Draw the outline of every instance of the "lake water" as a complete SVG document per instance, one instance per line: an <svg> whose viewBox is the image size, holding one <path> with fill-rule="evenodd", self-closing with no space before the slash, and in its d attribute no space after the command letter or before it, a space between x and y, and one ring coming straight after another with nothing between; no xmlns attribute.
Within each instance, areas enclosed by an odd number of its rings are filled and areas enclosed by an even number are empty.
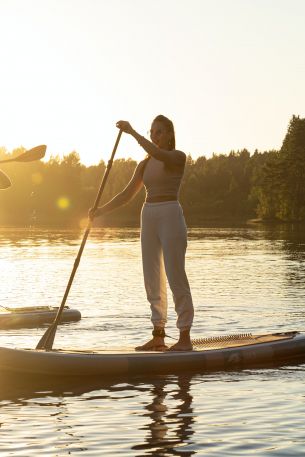
<svg viewBox="0 0 305 457"><path fill-rule="evenodd" d="M278 368L194 375L151 376L84 382L76 379L73 383L50 382L45 385L30 384L24 379L0 380L0 456L160 456L305 456L305 394L305 364ZM195 322L192 337L200 337L239 333L259 333L305 329L305 227L291 225L272 227L253 225L236 228L194 228L189 230L189 244L187 254L187 269L195 306ZM138 229L92 229L67 304L82 311L81 322L58 326L54 347L103 348L114 346L134 346L146 341L151 335L148 306L143 285ZM82 237L82 232L73 231L2 229L0 235L1 306L60 305ZM0 330L0 345L10 347L35 347L45 329ZM173 305L170 297L167 333L177 338Z"/></svg>

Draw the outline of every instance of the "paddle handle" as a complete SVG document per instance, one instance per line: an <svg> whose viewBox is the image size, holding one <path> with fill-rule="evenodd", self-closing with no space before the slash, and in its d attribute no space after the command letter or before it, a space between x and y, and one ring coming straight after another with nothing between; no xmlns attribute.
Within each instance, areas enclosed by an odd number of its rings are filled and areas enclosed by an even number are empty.
<svg viewBox="0 0 305 457"><path fill-rule="evenodd" d="M53 345L54 340L57 327L63 310L79 264L85 245L91 229L92 223L90 218L85 232L76 258L74 264L66 289L60 306L53 322L42 337L35 349L42 349L51 350ZM120 130L117 137L110 159L105 170L101 184L94 204L93 209L96 210L99 204L110 170L112 166L114 157L123 131Z"/></svg>

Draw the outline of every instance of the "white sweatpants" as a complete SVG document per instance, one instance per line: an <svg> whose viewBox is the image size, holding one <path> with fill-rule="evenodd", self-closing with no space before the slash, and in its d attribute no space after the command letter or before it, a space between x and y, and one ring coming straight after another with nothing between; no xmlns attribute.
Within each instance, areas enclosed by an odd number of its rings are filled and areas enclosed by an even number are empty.
<svg viewBox="0 0 305 457"><path fill-rule="evenodd" d="M187 244L187 233L186 226L182 209L178 201L166 201L168 202L150 203L144 203L141 215L141 240L144 280L147 298L151 306L151 320L154 326L164 327L167 321L167 309L166 276L172 293L177 315L177 327L181 330L189 329L192 325L194 312L191 293L187 277L185 271L185 256Z"/></svg>

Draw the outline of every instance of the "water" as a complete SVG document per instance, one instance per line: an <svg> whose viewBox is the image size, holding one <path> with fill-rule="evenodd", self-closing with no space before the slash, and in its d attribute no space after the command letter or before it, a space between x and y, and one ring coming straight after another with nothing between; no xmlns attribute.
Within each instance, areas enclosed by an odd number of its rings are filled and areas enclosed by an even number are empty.
<svg viewBox="0 0 305 457"><path fill-rule="evenodd" d="M78 379L66 382L51 380L34 383L24 379L0 379L0 456L126 456L301 456L305 454L305 430L303 420L305 412L304 377L305 364L271 369L194 375L150 376L127 379L91 380L87 384ZM304 330L305 248L305 230L299 226L266 227L253 225L239 228L199 228L190 230L187 257L187 270L195 305L195 324L192 337L251 332L259 333L289 330ZM95 348L118 346L134 346L143 342L150 336L149 308L145 300L140 257L139 233L137 229L96 229L91 232L67 304L82 311L81 322L60 326L57 331L54 347ZM2 229L0 236L1 304L7 307L60 304L81 240L82 232L67 231ZM45 329L0 330L0 345L10 347L35 347ZM168 333L177 338L172 300L169 296L169 312Z"/></svg>

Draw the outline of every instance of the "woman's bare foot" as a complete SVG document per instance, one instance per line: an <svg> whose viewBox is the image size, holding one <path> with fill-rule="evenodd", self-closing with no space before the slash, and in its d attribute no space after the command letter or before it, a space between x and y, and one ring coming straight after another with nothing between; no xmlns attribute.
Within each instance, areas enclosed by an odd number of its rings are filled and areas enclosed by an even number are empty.
<svg viewBox="0 0 305 457"><path fill-rule="evenodd" d="M167 349L169 351L192 351L193 349L192 344L185 344L178 341L178 342L174 344L174 345Z"/></svg>
<svg viewBox="0 0 305 457"><path fill-rule="evenodd" d="M192 343L190 337L190 330L185 330L180 332L180 336L178 342L176 343L167 350L171 351L192 351L193 349Z"/></svg>
<svg viewBox="0 0 305 457"><path fill-rule="evenodd" d="M159 336L154 336L152 339L143 345L135 348L136 351L164 351L168 349L164 342L164 338Z"/></svg>

